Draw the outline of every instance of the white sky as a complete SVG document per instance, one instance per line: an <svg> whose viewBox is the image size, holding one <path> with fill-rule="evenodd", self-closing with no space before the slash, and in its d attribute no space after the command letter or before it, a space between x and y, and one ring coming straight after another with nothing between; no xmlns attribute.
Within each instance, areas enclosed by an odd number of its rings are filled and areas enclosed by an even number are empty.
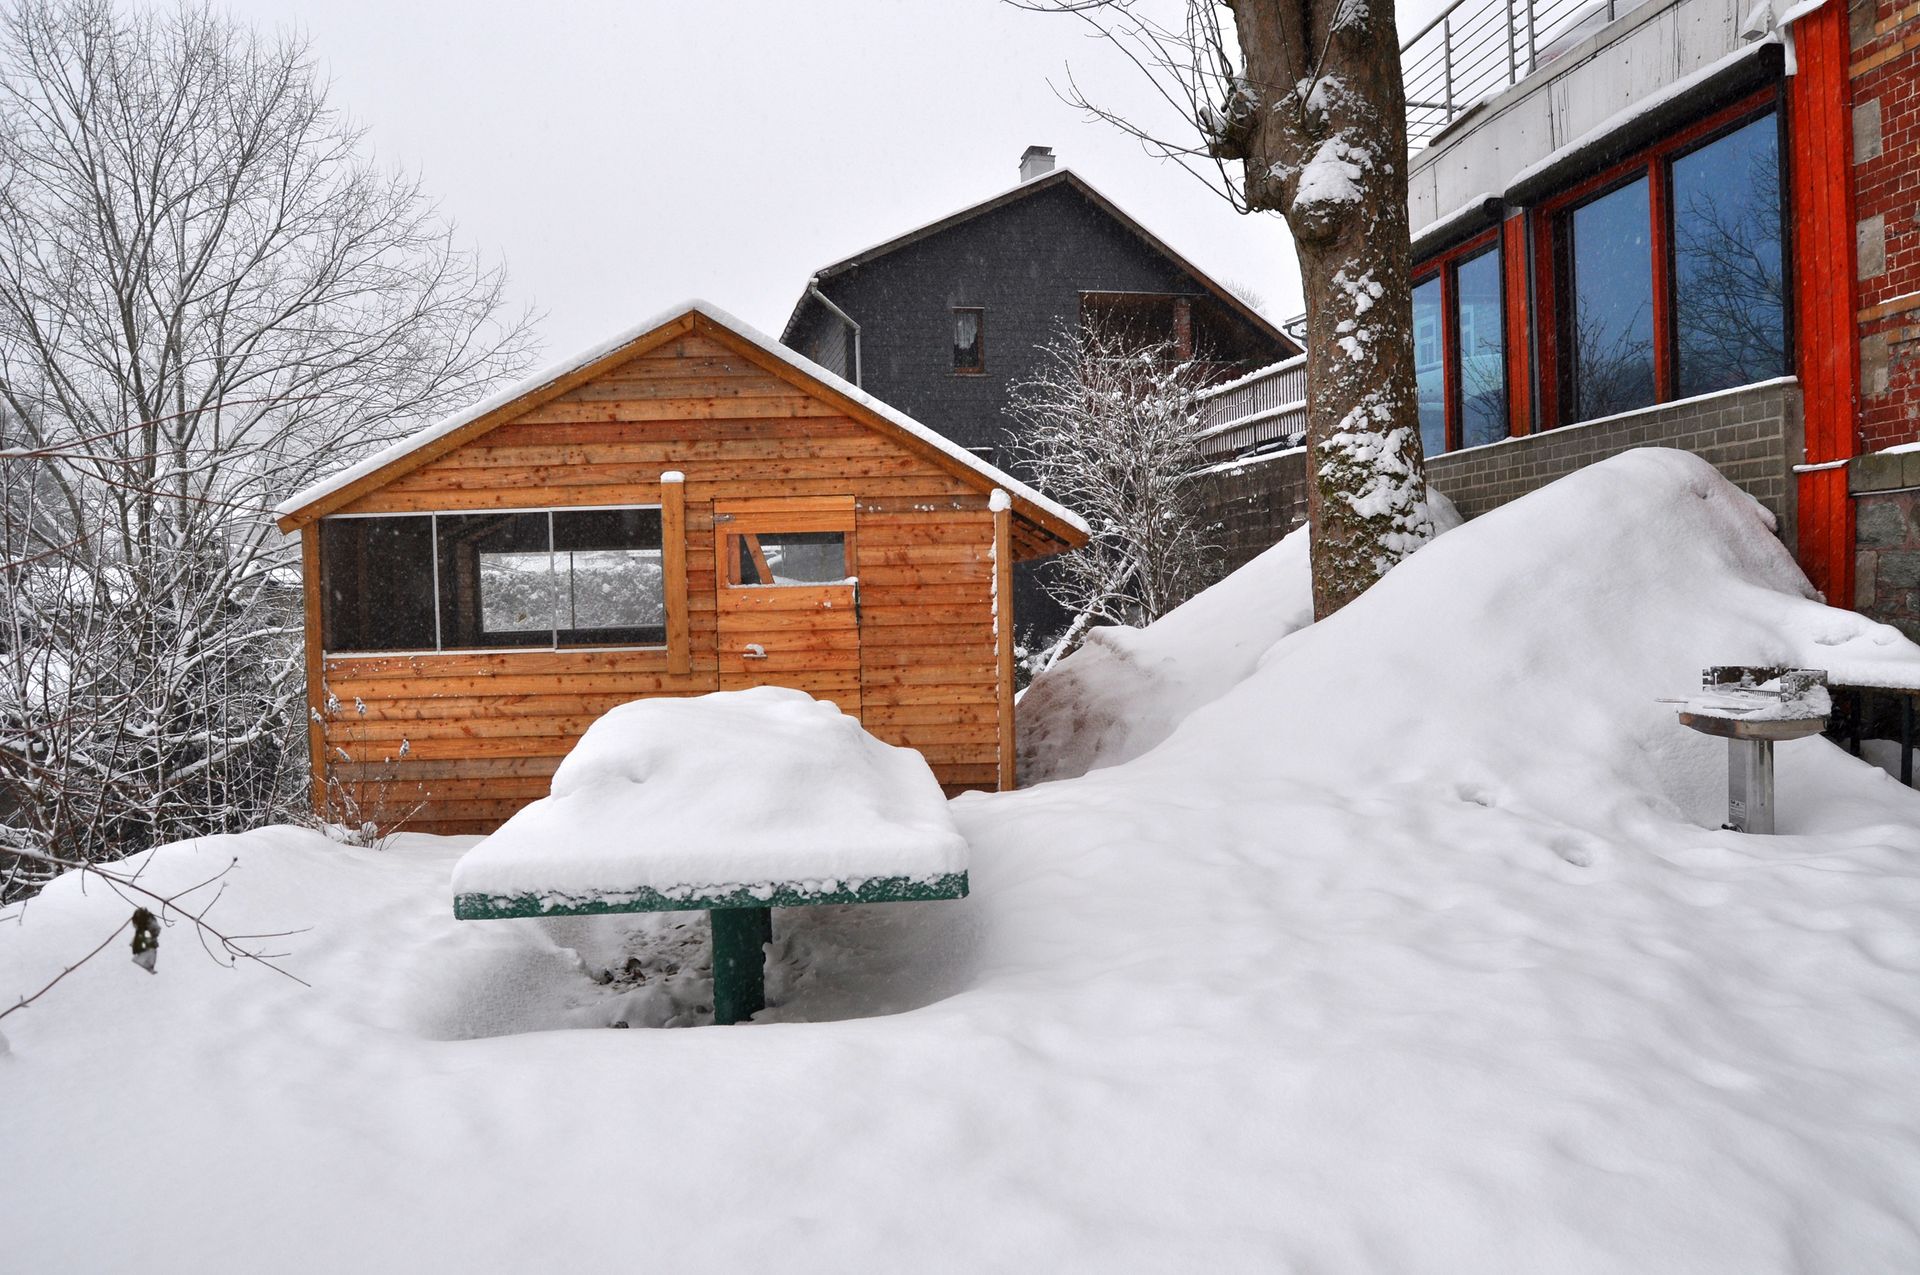
<svg viewBox="0 0 1920 1275"><path fill-rule="evenodd" d="M477 0L225 0L235 17L262 27L303 29L333 82L332 101L366 126L379 159L418 170L466 239L507 262L516 299L542 308L546 354L564 356L687 296L701 296L776 334L813 269L1013 185L1020 151L1041 143L1215 278L1249 286L1276 320L1302 308L1291 244L1278 216L1243 217L1173 164L1153 158L1107 124L1087 120L1053 94L1066 65L1103 100L1142 111L1154 100L1138 74L1073 17L1035 14L992 0L773 0L490 3Z"/></svg>

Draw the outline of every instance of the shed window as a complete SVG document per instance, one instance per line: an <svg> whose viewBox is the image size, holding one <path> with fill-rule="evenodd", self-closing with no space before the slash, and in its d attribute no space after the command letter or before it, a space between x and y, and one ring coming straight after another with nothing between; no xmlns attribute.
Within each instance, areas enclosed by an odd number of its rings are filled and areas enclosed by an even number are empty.
<svg viewBox="0 0 1920 1275"><path fill-rule="evenodd" d="M734 555L729 583L742 586L840 584L848 580L845 534L837 531L770 533L736 533L730 537Z"/></svg>
<svg viewBox="0 0 1920 1275"><path fill-rule="evenodd" d="M324 649L331 652L537 648L602 645L657 645L665 641L665 588L660 511L652 507L581 510L555 510L328 518L320 526Z"/></svg>
<svg viewBox="0 0 1920 1275"><path fill-rule="evenodd" d="M433 519L429 516L398 516L394 517L324 519L320 526L321 580L324 649L336 651L433 649L436 645L433 575Z"/></svg>
<svg viewBox="0 0 1920 1275"><path fill-rule="evenodd" d="M552 514L558 619L557 645L641 644L663 642L666 622L661 520L657 509L557 511Z"/></svg>
<svg viewBox="0 0 1920 1275"><path fill-rule="evenodd" d="M442 645L452 649L552 645L556 615L553 560L549 538L549 516L544 513L488 513L436 516L439 551L439 598Z"/></svg>
<svg viewBox="0 0 1920 1275"><path fill-rule="evenodd" d="M984 308L954 308L953 368L955 372L975 373L984 372Z"/></svg>

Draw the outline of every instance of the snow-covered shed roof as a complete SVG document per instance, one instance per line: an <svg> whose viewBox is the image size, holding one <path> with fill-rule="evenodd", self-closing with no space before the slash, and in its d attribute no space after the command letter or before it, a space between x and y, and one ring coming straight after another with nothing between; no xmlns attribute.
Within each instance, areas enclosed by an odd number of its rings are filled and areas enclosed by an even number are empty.
<svg viewBox="0 0 1920 1275"><path fill-rule="evenodd" d="M1090 531L1082 518L964 448L707 301L692 299L664 310L631 329L591 347L322 479L278 504L273 511L281 530L290 532L337 509L672 337L694 330L729 345L773 375L801 379L805 390L830 397L857 419L890 432L985 493L1003 489L1011 499L1013 513L1065 549L1085 542Z"/></svg>
<svg viewBox="0 0 1920 1275"><path fill-rule="evenodd" d="M1068 186L1181 270L1193 278L1231 311L1270 339L1298 351L1298 342L1139 223L1071 169L1062 167L862 250L815 271L811 283L825 280L1014 202L1062 186ZM803 291L783 329L782 340L793 339L800 317L810 303L810 292Z"/></svg>

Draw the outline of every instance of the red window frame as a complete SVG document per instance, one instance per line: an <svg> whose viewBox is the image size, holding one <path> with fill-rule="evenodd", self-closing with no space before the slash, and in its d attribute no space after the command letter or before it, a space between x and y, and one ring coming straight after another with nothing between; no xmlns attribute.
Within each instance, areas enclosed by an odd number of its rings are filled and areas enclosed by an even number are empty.
<svg viewBox="0 0 1920 1275"><path fill-rule="evenodd" d="M1504 290L1507 278L1506 245L1500 223L1421 262L1411 274L1411 288L1418 288L1436 277L1440 278L1440 302L1442 321L1443 400L1446 422L1444 455L1461 449L1463 440L1463 412L1461 403L1457 272L1460 265L1490 249L1495 253ZM1513 409L1511 381L1510 315L1504 297L1500 308L1502 352L1508 367L1508 434L1512 435Z"/></svg>
<svg viewBox="0 0 1920 1275"><path fill-rule="evenodd" d="M1673 317L1675 290L1670 191L1672 161L1768 113L1785 117L1779 89L1769 87L1715 110L1682 130L1638 150L1632 156L1541 202L1531 212L1534 246L1540 411L1538 421L1547 429L1580 423L1568 416L1566 369L1561 351L1571 290L1566 280L1570 265L1563 248L1567 220L1578 207L1624 184L1645 177L1649 194L1649 269L1651 273L1655 397L1649 408L1675 400L1677 336ZM1780 143L1783 211L1782 263L1791 279L1791 244L1784 206L1788 184L1786 138ZM1789 352L1793 347L1791 328L1792 297L1786 298Z"/></svg>

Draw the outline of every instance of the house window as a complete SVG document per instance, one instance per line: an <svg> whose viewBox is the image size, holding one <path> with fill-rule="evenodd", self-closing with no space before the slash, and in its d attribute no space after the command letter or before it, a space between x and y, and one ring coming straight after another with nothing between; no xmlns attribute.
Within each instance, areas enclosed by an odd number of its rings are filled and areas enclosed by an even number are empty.
<svg viewBox="0 0 1920 1275"><path fill-rule="evenodd" d="M1585 420L1780 376L1789 369L1778 116L1769 95L1751 99L1693 126L1547 205L1557 258L1551 286L1558 290L1554 357L1561 423Z"/></svg>
<svg viewBox="0 0 1920 1275"><path fill-rule="evenodd" d="M1413 288L1413 325L1419 423L1424 453L1430 455L1447 451L1447 437L1442 279L1437 274Z"/></svg>
<svg viewBox="0 0 1920 1275"><path fill-rule="evenodd" d="M1673 160L1671 172L1672 231L1677 392L1681 398L1771 378L1787 372L1779 143L1777 123L1771 114L1750 121Z"/></svg>
<svg viewBox="0 0 1920 1275"><path fill-rule="evenodd" d="M1575 208L1563 222L1570 285L1564 324L1568 398L1578 419L1589 419L1645 406L1656 400L1649 181L1643 176Z"/></svg>
<svg viewBox="0 0 1920 1275"><path fill-rule="evenodd" d="M1428 273L1413 288L1413 329L1419 417L1423 449L1427 456L1495 441L1508 435L1502 263L1496 230L1421 268Z"/></svg>
<svg viewBox="0 0 1920 1275"><path fill-rule="evenodd" d="M953 312L954 322L953 353L953 371L957 373L980 373L985 371L984 356L984 308L955 308Z"/></svg>
<svg viewBox="0 0 1920 1275"><path fill-rule="evenodd" d="M665 596L660 512L657 507L331 517L320 522L324 650L337 653L663 644L665 637Z"/></svg>

